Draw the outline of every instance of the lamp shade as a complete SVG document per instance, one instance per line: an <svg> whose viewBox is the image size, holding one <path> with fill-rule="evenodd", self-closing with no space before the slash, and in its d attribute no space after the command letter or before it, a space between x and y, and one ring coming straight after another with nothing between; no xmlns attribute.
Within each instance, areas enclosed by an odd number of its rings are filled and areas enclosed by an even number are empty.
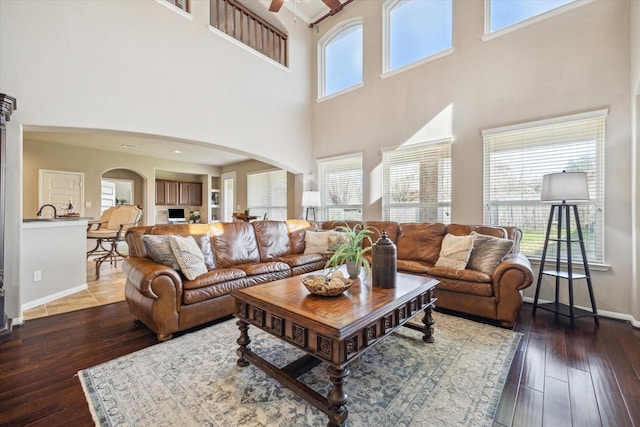
<svg viewBox="0 0 640 427"><path fill-rule="evenodd" d="M302 206L305 207L320 207L321 205L321 201L320 192L316 191L304 191L302 197Z"/></svg>
<svg viewBox="0 0 640 427"><path fill-rule="evenodd" d="M543 180L541 194L541 201L565 201L570 200L574 201L585 200L589 200L589 194L586 173L582 172L563 172L548 174L543 176Z"/></svg>

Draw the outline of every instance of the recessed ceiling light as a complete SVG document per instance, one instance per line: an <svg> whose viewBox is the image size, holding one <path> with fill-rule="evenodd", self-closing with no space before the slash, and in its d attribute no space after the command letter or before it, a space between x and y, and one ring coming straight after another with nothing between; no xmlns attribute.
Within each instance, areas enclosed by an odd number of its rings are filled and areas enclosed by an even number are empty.
<svg viewBox="0 0 640 427"><path fill-rule="evenodd" d="M174 153L179 154L181 154L183 152L179 150L174 150Z"/></svg>
<svg viewBox="0 0 640 427"><path fill-rule="evenodd" d="M125 148L134 149L132 148L137 148L137 146L132 144L124 143L120 145L124 148Z"/></svg>

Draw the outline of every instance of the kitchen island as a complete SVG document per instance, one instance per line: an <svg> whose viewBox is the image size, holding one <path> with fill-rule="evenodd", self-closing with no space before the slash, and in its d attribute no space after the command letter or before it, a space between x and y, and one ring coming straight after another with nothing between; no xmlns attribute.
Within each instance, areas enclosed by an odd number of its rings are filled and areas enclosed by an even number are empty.
<svg viewBox="0 0 640 427"><path fill-rule="evenodd" d="M22 225L22 240L20 262L20 290L21 312L59 298L87 289L86 257L87 245L86 235L89 217L75 217L47 218L40 217L31 219L24 219Z"/></svg>

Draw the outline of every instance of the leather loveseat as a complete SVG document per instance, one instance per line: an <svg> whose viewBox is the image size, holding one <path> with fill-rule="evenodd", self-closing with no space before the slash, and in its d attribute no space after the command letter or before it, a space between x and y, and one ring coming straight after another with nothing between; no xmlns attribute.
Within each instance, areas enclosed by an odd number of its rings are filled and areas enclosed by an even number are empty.
<svg viewBox="0 0 640 427"><path fill-rule="evenodd" d="M122 264L126 275L125 296L131 313L155 332L161 341L171 338L175 332L186 330L229 315L234 311L234 301L230 294L231 290L318 270L323 268L328 257L328 253L305 253L305 238L309 238L316 229L329 230L342 223L329 222L313 223L301 220L202 224L166 225L136 227L129 229L125 237L130 255ZM349 222L351 226L361 224L385 232L397 246L399 271L432 276L441 281L436 290L437 306L499 321L504 327L512 327L522 304L521 290L532 284L533 274L527 258L517 252L521 234L517 227L499 227L406 223L375 221L361 223ZM490 274L485 272L436 266L445 234L463 236L476 233L514 242L510 253L500 260ZM181 272L153 260L145 236L172 236L193 236L201 252L206 267L200 275L190 280ZM375 242L379 234L375 233L371 236Z"/></svg>
<svg viewBox="0 0 640 427"><path fill-rule="evenodd" d="M370 236L375 244L380 232L385 229L387 236L397 245L397 269L403 273L422 274L438 279L440 283L436 288L437 307L499 321L502 327L513 328L523 302L522 291L531 285L534 277L529 260L518 251L522 233L518 227L450 224L400 223L389 221L369 221L363 222L347 221L348 227L367 226L374 230ZM493 261L481 271L468 266L462 270L437 265L441 252L443 240L447 234L458 236L481 235L486 242L487 251L491 253L492 240L499 246L509 248L506 254L495 250L493 254ZM327 221L320 224L320 228L328 230L346 223ZM510 246L504 246L505 240L513 242Z"/></svg>

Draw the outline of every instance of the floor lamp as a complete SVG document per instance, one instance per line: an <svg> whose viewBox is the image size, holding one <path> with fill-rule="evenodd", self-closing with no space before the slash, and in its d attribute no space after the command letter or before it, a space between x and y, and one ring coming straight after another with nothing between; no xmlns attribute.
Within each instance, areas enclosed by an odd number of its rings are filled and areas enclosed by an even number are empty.
<svg viewBox="0 0 640 427"><path fill-rule="evenodd" d="M570 318L571 327L577 317L593 316L597 327L599 323L587 259L583 236L576 204L570 202L589 200L589 194L586 173L582 172L563 172L544 175L541 193L541 201L547 201L552 202L545 239L537 282L532 313L534 317L538 308L553 312L557 316L562 315ZM587 284L592 310L588 311L574 307L574 297L573 286L574 280L585 280ZM555 302L537 304L543 275L555 277ZM572 243L579 243L584 274L575 273L573 269L572 250ZM556 244L555 270L544 270L548 246L550 241ZM559 303L559 291L561 280L567 280L569 300L569 305ZM551 237L552 223L556 214L557 224L557 237ZM563 244L566 249L566 268L561 266L561 255ZM571 212L575 221L577 237L571 235Z"/></svg>
<svg viewBox="0 0 640 427"><path fill-rule="evenodd" d="M316 207L321 207L321 201L320 192L316 191L304 191L302 197L302 206L306 208L306 214L305 219L309 221L309 212L311 211L313 215L313 221L316 221Z"/></svg>

